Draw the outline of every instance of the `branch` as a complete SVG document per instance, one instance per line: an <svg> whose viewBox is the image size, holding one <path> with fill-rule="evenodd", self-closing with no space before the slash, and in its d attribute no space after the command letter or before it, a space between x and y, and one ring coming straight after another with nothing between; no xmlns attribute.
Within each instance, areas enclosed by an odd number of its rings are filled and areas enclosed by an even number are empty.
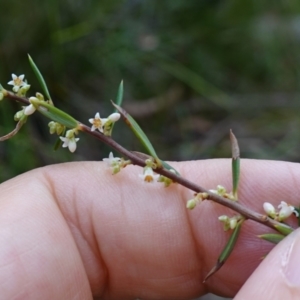
<svg viewBox="0 0 300 300"><path fill-rule="evenodd" d="M209 194L208 199L220 204L233 210L240 214L246 218L262 224L268 227L276 230L276 226L283 226L283 224L272 219L266 216L267 215L260 214L236 202L220 196L207 190L200 186L174 173L167 170L162 167L155 168L155 172L159 174L169 178L173 181L197 193L205 193ZM144 159L139 156L134 152L128 150L123 147L110 137L103 134L95 131L91 131L90 127L82 123L79 123L78 128L82 131L92 136L106 144L130 160L132 164L137 165L144 168L146 164ZM17 101L22 103L28 106L30 103L27 98L20 97L10 92L6 91L5 96L11 100Z"/></svg>

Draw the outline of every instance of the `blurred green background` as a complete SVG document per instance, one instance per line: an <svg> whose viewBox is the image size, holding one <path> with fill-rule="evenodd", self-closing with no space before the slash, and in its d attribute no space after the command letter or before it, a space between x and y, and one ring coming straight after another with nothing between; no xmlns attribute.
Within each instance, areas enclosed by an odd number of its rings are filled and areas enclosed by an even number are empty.
<svg viewBox="0 0 300 300"><path fill-rule="evenodd" d="M6 89L12 73L25 75L32 86L30 96L41 90L27 60L27 53L31 54L45 78L56 106L68 112L85 124L98 110L103 118L113 111L109 99L115 99L119 82L124 79L125 89L124 106L138 121L156 147L161 158L167 160L203 159L213 157L229 157L230 153L228 133L231 127L239 140L243 157L300 161L299 111L300 49L300 2L295 0L270 2L263 0L235 0L231 1L207 0L190 1L182 0L131 0L127 1L105 0L65 1L5 0L0 3L0 82ZM100 160L109 154L109 148L81 133L77 151L72 155L65 149L53 152L55 137L48 134L47 119L35 113L17 136L0 144L0 182L35 167L72 160ZM0 110L0 135L4 135L15 127L13 116L19 105L2 100ZM114 138L131 150L143 150L134 137L120 121L115 127Z"/></svg>

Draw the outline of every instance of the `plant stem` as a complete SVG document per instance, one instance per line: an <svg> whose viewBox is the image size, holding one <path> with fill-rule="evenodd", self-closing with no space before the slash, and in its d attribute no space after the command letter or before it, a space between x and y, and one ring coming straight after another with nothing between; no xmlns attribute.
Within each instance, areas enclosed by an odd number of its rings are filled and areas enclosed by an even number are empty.
<svg viewBox="0 0 300 300"><path fill-rule="evenodd" d="M247 219L250 219L254 221L276 230L277 225L284 226L283 224L276 221L266 216L267 215L260 214L244 206L239 203L220 196L211 192L196 184L161 167L155 169L155 172L159 174L169 178L173 181L197 193L206 193L209 195L208 199L220 204L233 210L240 214ZM132 164L137 165L141 167L145 167L145 159L140 157L137 153L128 150L123 147L110 137L103 134L95 131L91 131L90 127L82 123L80 123L78 127L82 131L92 136L106 144L124 156L131 160ZM20 97L12 93L7 91L5 96L10 99L20 102L26 105L30 104L27 98Z"/></svg>

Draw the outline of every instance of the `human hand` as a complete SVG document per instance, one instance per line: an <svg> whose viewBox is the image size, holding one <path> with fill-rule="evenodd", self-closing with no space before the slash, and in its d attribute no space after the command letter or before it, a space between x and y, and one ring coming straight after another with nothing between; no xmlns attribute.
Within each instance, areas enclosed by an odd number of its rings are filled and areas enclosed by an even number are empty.
<svg viewBox="0 0 300 300"><path fill-rule="evenodd" d="M0 185L0 299L114 299L190 299L209 292L232 297L238 292L236 299L300 299L300 278L298 274L300 255L300 232L296 231L279 244L261 263L261 258L271 250L272 245L255 237L270 230L252 221L245 222L238 242L231 256L222 268L206 282L202 283L205 276L215 263L229 236L217 219L222 214L232 214L230 210L210 201L204 201L192 211L185 209L186 201L191 198L192 192L175 183L166 189L160 184L146 184L138 178L141 168L129 166L113 177L102 162L81 162L49 166L26 173ZM299 189L297 182L300 177L300 166L294 163L247 160L243 160L239 195L241 203L263 213L262 204L266 201L278 205L282 199L298 207ZM230 160L207 160L195 162L171 163L185 177L209 189L221 184L229 188L231 184ZM255 272L251 274L260 263Z"/></svg>

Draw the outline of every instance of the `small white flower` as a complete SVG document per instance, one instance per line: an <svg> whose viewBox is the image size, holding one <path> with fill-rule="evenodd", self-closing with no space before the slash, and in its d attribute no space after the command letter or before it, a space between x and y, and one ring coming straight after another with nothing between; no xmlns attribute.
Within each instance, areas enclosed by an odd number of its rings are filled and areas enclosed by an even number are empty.
<svg viewBox="0 0 300 300"><path fill-rule="evenodd" d="M24 110L24 114L26 115L30 115L34 113L36 110L36 108L31 104L27 106L26 106Z"/></svg>
<svg viewBox="0 0 300 300"><path fill-rule="evenodd" d="M149 182L158 181L156 180L160 177L159 176L158 174L154 174L153 169L150 167L145 167L144 170L143 174L139 174L139 177L145 181L145 182Z"/></svg>
<svg viewBox="0 0 300 300"><path fill-rule="evenodd" d="M14 74L12 74L12 80L8 82L8 85L13 85L13 91L17 93L20 88L21 87L27 84L24 80L25 75L23 74L19 76L18 76Z"/></svg>
<svg viewBox="0 0 300 300"><path fill-rule="evenodd" d="M79 141L79 138L75 138L74 136L72 137L60 137L60 138L63 142L62 148L63 146L63 148L68 147L70 152L72 152L72 153L76 150L77 146L77 141Z"/></svg>
<svg viewBox="0 0 300 300"><path fill-rule="evenodd" d="M113 153L111 152L110 151L109 156L108 158L105 158L102 160L108 164L108 166L113 166L117 163L121 161L121 158L117 157L114 157Z"/></svg>
<svg viewBox="0 0 300 300"><path fill-rule="evenodd" d="M103 160L108 166L112 168L113 174L114 174L118 173L121 169L121 158L117 157L114 157L112 152L111 151L108 158L104 158Z"/></svg>
<svg viewBox="0 0 300 300"><path fill-rule="evenodd" d="M108 120L107 118L100 118L100 115L98 111L97 113L96 113L94 118L90 118L89 121L92 124L91 131L95 131L97 129L101 132L103 133L103 128L105 124Z"/></svg>
<svg viewBox="0 0 300 300"><path fill-rule="evenodd" d="M292 205L290 205L283 201L281 201L281 203L282 204L278 205L279 210L280 209L278 217L280 222L286 219L292 215L295 211L297 213Z"/></svg>
<svg viewBox="0 0 300 300"><path fill-rule="evenodd" d="M208 190L212 193L216 194L220 196L224 196L225 195L227 191L226 191L225 187L224 187L221 185L217 185L217 189L215 191L214 189L210 190Z"/></svg>
<svg viewBox="0 0 300 300"><path fill-rule="evenodd" d="M275 207L270 203L266 202L263 204L263 208L267 215L270 217L274 219L276 216L276 212Z"/></svg>

